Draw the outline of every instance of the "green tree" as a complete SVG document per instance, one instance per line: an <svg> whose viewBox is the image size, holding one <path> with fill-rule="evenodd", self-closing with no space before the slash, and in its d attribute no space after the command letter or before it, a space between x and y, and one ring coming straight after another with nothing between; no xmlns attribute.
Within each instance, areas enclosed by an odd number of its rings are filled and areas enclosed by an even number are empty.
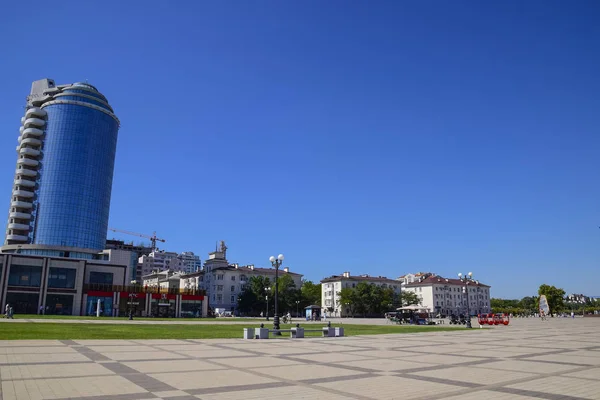
<svg viewBox="0 0 600 400"><path fill-rule="evenodd" d="M308 280L303 280L301 288L301 300L303 307L310 305L321 305L321 297L322 291L321 284L316 284Z"/></svg>
<svg viewBox="0 0 600 400"><path fill-rule="evenodd" d="M342 288L340 292L337 292L337 296L340 304L342 304L343 308L343 312L346 314L350 313L353 317L355 311L354 309L354 305L356 301L355 290L352 288Z"/></svg>
<svg viewBox="0 0 600 400"><path fill-rule="evenodd" d="M249 315L257 315L260 311L256 312L259 306L259 299L253 291L249 287L245 287L247 288L241 292L238 297L238 310L242 313Z"/></svg>
<svg viewBox="0 0 600 400"><path fill-rule="evenodd" d="M417 305L420 304L420 300L417 294L411 291L407 290L408 291L402 291L400 297L402 307L403 306Z"/></svg>
<svg viewBox="0 0 600 400"><path fill-rule="evenodd" d="M564 298L566 293L563 289L552 286L546 284L542 284L539 288L538 295L545 295L547 299L551 314L562 312L564 308Z"/></svg>

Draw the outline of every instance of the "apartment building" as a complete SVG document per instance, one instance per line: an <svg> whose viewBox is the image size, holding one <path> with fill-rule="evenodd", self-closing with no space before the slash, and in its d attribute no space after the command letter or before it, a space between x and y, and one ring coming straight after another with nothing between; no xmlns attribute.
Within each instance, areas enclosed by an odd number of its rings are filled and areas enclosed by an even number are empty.
<svg viewBox="0 0 600 400"><path fill-rule="evenodd" d="M445 315L452 315L467 314L467 307L471 315L491 312L490 297L490 291L491 287L478 281L473 281L466 284L458 279L445 278L434 274L425 274L417 280L403 285L403 290L407 291L411 291L419 297L420 304L430 312Z"/></svg>
<svg viewBox="0 0 600 400"><path fill-rule="evenodd" d="M396 294L401 294L401 282L396 280L381 276L371 276L367 274L356 276L350 275L350 272L345 272L341 275L335 275L321 280L321 287L322 291L321 300L321 306L323 310L333 310L328 312L335 316L343 317L348 316L350 312L340 303L338 293L344 288L354 288L358 283L363 282L376 285L385 288L392 288Z"/></svg>

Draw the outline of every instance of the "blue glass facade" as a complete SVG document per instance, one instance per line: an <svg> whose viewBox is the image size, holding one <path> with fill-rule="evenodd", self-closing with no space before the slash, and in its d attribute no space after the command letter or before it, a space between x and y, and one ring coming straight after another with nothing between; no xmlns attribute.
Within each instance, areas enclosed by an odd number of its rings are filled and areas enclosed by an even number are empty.
<svg viewBox="0 0 600 400"><path fill-rule="evenodd" d="M104 249L106 240L117 138L119 124L115 117L93 107L101 107L111 113L110 107L102 103L76 94L78 92L104 100L103 96L88 90L72 90L73 95L57 97L42 108L47 112L47 123L42 153L39 182L39 188L36 193L33 239L32 244L99 250ZM73 101L91 104L94 106L72 104Z"/></svg>

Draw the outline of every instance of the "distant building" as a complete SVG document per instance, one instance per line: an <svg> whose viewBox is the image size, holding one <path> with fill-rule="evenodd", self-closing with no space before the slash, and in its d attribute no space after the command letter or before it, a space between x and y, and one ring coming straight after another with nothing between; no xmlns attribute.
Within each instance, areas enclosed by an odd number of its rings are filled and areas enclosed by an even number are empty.
<svg viewBox="0 0 600 400"><path fill-rule="evenodd" d="M401 294L401 282L396 280L381 276L371 276L367 274L356 276L352 276L349 272L345 272L341 275L335 275L321 280L321 287L322 291L321 300L321 306L324 311L332 312L328 310L333 310L333 316L345 317L350 315L350 311L349 307L345 307L340 302L338 294L343 288L355 288L359 282L365 282L369 284L373 284L385 288L392 288L396 294Z"/></svg>
<svg viewBox="0 0 600 400"><path fill-rule="evenodd" d="M227 248L222 240L219 248L209 254L209 258L205 261L203 270L189 274L181 275L180 289L193 289L206 290L207 296L209 300L209 304L212 309L226 311L236 313L238 306L237 299L246 286L250 278L254 276L259 276L268 277L273 284L275 280L275 268L258 268L253 265L240 266L239 264L229 264L226 258L226 254ZM279 268L279 276L289 275L293 279L295 286L299 289L302 284L302 279L303 275L296 273L290 272L289 268Z"/></svg>
<svg viewBox="0 0 600 400"><path fill-rule="evenodd" d="M199 256L195 256L193 252L184 252L179 254L175 252L169 252L162 250L157 250L147 255L142 256L138 260L139 268L141 272L141 277L149 274L156 270L171 270L176 272L191 273L198 271L201 267L201 261Z"/></svg>
<svg viewBox="0 0 600 400"><path fill-rule="evenodd" d="M432 273L430 272L419 272L414 274L410 273L402 276L396 279L400 281L402 285L405 285L419 281L421 279L426 278L432 275Z"/></svg>
<svg viewBox="0 0 600 400"><path fill-rule="evenodd" d="M433 313L439 313L443 315L453 315L466 314L467 310L466 293L463 292L463 288L468 288L469 298L469 311L471 315L491 312L490 297L490 286L477 281L472 282L466 285L458 279L450 279L432 274L402 286L404 291L411 291L419 297L421 305Z"/></svg>
<svg viewBox="0 0 600 400"><path fill-rule="evenodd" d="M565 300L568 302L573 303L577 303L584 304L589 302L592 298L584 295L582 294L571 294L566 296Z"/></svg>
<svg viewBox="0 0 600 400"><path fill-rule="evenodd" d="M138 269L138 262L139 258L149 255L152 251L152 247L134 245L133 242L127 243L121 240L107 239L106 242L106 249L103 253L107 254L112 251L116 254L120 253L119 257L122 262L127 262L129 269L128 279L131 281L141 282L142 272L141 265ZM124 252L128 252L126 256Z"/></svg>

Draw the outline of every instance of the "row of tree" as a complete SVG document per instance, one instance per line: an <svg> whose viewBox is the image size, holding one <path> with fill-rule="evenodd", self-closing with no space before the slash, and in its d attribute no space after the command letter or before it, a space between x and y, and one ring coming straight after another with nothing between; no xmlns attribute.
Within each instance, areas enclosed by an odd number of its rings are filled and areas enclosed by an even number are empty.
<svg viewBox="0 0 600 400"><path fill-rule="evenodd" d="M301 288L297 288L291 276L286 274L278 278L278 306L279 316L290 312L291 315L301 314L304 307L321 304L321 285L306 280L302 282ZM238 309L241 314L247 316L258 316L266 313L271 316L274 314L275 288L275 282L273 282L267 277L257 276L250 278L245 288L240 294L238 298Z"/></svg>
<svg viewBox="0 0 600 400"><path fill-rule="evenodd" d="M542 294L546 296L550 310L552 314L574 311L580 311L591 312L600 310L600 303L593 304L590 299L587 304L568 302L565 297L566 293L562 288L558 288L547 284L542 284L538 290L538 296L527 296L519 300L514 300L491 298L491 304L492 312L497 313L511 313L514 315L530 315L539 312L539 298Z"/></svg>

